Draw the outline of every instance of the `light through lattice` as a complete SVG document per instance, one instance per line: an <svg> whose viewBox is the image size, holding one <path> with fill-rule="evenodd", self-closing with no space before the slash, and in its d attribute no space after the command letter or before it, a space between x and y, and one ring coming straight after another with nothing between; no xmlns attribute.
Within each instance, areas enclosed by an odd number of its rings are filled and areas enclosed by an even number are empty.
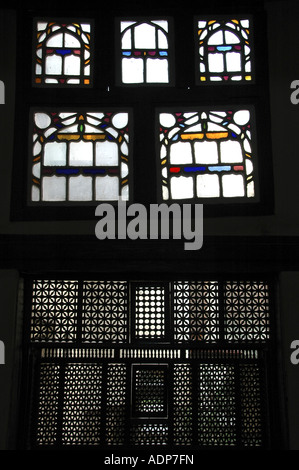
<svg viewBox="0 0 299 470"><path fill-rule="evenodd" d="M35 60L34 81L35 85L41 85L45 84L58 86L69 85L81 85L85 86L91 84L91 23L63 22L51 21L53 22L37 21L36 28Z"/></svg>
<svg viewBox="0 0 299 470"><path fill-rule="evenodd" d="M33 130L31 190L31 202L77 202L106 201L129 200L129 113L125 111L48 111L44 110L33 112Z"/></svg>
<svg viewBox="0 0 299 470"><path fill-rule="evenodd" d="M163 19L159 20L138 21L136 20L120 22L121 38L121 71L122 83L127 84L137 84L144 83L148 84L155 83L169 83L169 57L168 21Z"/></svg>
<svg viewBox="0 0 299 470"><path fill-rule="evenodd" d="M252 79L252 48L250 34L250 19L234 19L202 20L197 21L198 75L199 83L219 82L223 83L240 82L250 83Z"/></svg>
<svg viewBox="0 0 299 470"><path fill-rule="evenodd" d="M192 199L207 200L218 199L227 201L232 198L245 199L252 199L256 194L255 186L256 156L253 146L253 127L254 121L253 110L245 108L237 109L215 110L208 109L183 111L178 109L171 112L169 110L159 113L159 157L161 172L161 195L164 200L185 200Z"/></svg>

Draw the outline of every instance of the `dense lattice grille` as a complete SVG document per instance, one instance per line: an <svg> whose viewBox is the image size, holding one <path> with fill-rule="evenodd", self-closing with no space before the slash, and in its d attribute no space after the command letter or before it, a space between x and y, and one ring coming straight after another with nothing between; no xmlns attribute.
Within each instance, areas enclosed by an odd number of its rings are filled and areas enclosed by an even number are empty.
<svg viewBox="0 0 299 470"><path fill-rule="evenodd" d="M31 357L35 357L32 382L36 387L32 392L31 427L30 442L33 447L144 446L245 447L265 446L267 442L267 383L268 351L270 344L270 285L263 281L184 280L167 282L94 280L78 280L40 280L32 282L30 336Z"/></svg>

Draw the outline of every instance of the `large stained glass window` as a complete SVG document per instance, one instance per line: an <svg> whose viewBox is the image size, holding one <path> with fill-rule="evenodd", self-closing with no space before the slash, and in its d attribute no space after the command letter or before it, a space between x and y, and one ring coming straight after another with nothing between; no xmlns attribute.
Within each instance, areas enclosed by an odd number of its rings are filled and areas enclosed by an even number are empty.
<svg viewBox="0 0 299 470"><path fill-rule="evenodd" d="M41 111L32 111L33 137L31 159L31 202L75 202L104 201L129 200L129 111L45 111Z"/></svg>
<svg viewBox="0 0 299 470"><path fill-rule="evenodd" d="M45 84L58 86L69 85L81 85L86 86L91 84L91 69L90 65L91 61L91 23L63 22L58 22L54 21L48 22L43 20L36 22L35 57L34 72L34 85L41 85Z"/></svg>
<svg viewBox="0 0 299 470"><path fill-rule="evenodd" d="M252 45L251 36L250 21L247 17L246 19L217 19L210 20L202 19L198 19L196 24L197 60L197 83L221 82L222 84L232 82L242 82L249 83L253 80L252 59Z"/></svg>
<svg viewBox="0 0 299 470"><path fill-rule="evenodd" d="M120 21L121 75L121 83L126 84L137 84L168 83L170 78L169 69L169 20L161 19L163 20L153 20L139 21L135 20L129 21Z"/></svg>
<svg viewBox="0 0 299 470"><path fill-rule="evenodd" d="M158 114L159 135L160 185L160 195L165 200L197 199L201 200L205 199L210 200L215 199L228 201L233 198L246 199L254 199L256 192L256 156L253 143L253 130L254 116L253 109L241 108L235 109L229 108L225 110L214 110L208 109L183 111L179 109L174 112L165 111Z"/></svg>

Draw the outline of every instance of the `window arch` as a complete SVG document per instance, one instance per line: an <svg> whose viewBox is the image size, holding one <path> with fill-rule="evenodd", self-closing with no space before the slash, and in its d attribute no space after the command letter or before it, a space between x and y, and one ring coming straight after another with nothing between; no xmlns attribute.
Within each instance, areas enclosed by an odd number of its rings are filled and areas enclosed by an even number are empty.
<svg viewBox="0 0 299 470"><path fill-rule="evenodd" d="M50 84L58 86L65 85L89 85L91 73L90 67L91 53L90 45L91 33L91 25L87 23L82 24L76 23L64 23L37 21L37 28L35 58L34 81L35 85Z"/></svg>
<svg viewBox="0 0 299 470"><path fill-rule="evenodd" d="M134 84L169 83L169 47L168 28L169 30L168 20L161 20L137 21L120 21L120 27L121 35L120 39L121 55L121 80L122 84Z"/></svg>
<svg viewBox="0 0 299 470"><path fill-rule="evenodd" d="M206 21L198 20L197 24L198 46L198 68L199 74L198 78L200 83L211 82L219 82L224 83L232 81L236 82L251 82L253 78L251 59L252 51L250 37L250 23L249 19L235 19L229 20L216 20Z"/></svg>

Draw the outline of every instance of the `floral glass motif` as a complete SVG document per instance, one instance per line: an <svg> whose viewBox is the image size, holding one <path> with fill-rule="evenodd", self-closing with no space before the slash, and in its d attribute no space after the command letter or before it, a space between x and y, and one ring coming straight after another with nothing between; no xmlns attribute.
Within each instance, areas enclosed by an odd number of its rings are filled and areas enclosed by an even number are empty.
<svg viewBox="0 0 299 470"><path fill-rule="evenodd" d="M198 61L199 63L198 74L200 83L215 81L225 83L232 81L241 81L250 82L252 79L252 62L251 64L252 48L250 38L250 23L249 19L223 19L219 20L197 20Z"/></svg>
<svg viewBox="0 0 299 470"><path fill-rule="evenodd" d="M79 201L83 202L108 200L113 201L121 199L128 200L129 196L128 176L129 172L129 135L128 131L129 119L129 112L103 112L99 111L83 112L42 112L33 112L32 180L31 191L31 202L74 202Z"/></svg>
<svg viewBox="0 0 299 470"><path fill-rule="evenodd" d="M35 53L35 60L34 81L36 85L46 84L63 85L89 85L91 73L90 67L91 51L91 24L87 23L68 23L37 21L37 27Z"/></svg>
<svg viewBox="0 0 299 470"><path fill-rule="evenodd" d="M121 39L121 71L122 83L127 84L131 83L135 84L140 83L168 83L169 79L168 46L168 21L164 20L154 20L150 21L120 21Z"/></svg>
<svg viewBox="0 0 299 470"><path fill-rule="evenodd" d="M216 110L164 112L159 113L159 128L160 140L159 147L161 172L162 199L167 200L208 199L251 198L255 197L255 156L252 151L252 111L245 109Z"/></svg>

